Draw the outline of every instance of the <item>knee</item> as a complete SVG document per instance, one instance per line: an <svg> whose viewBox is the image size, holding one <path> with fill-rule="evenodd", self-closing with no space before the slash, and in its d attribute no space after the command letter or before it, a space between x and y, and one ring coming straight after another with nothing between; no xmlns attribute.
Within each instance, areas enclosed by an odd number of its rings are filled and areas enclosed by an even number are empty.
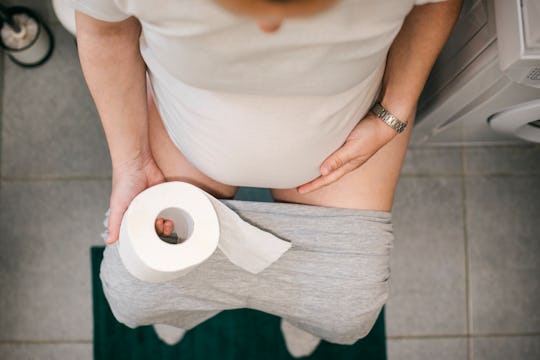
<svg viewBox="0 0 540 360"><path fill-rule="evenodd" d="M345 317L341 320L337 320L332 324L331 329L323 338L327 341L338 344L347 345L352 345L369 334L375 323L382 308L383 307L361 314L350 317Z"/></svg>
<svg viewBox="0 0 540 360"><path fill-rule="evenodd" d="M322 338L332 343L350 345L369 334L375 323L388 297L388 290L387 281L369 289L366 288L353 290L349 289L352 294L340 294L343 296L337 297L337 301L331 304L326 308L319 311L315 319L314 326L319 328L318 334Z"/></svg>
<svg viewBox="0 0 540 360"><path fill-rule="evenodd" d="M311 319L290 318L286 319L295 326L304 330L328 342L343 345L352 345L369 334L375 323L381 311L382 307L364 313L358 314L342 313L338 315L334 314L327 314L328 318L315 320Z"/></svg>

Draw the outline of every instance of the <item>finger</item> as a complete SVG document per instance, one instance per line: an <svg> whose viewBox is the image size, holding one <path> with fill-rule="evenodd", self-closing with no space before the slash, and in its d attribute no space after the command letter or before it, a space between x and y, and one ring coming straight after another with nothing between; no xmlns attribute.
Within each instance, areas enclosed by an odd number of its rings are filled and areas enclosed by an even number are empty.
<svg viewBox="0 0 540 360"><path fill-rule="evenodd" d="M336 170L342 167L358 156L358 154L362 152L359 148L359 142L354 140L348 140L345 144L325 159L321 165L320 170L323 176L329 175L332 171Z"/></svg>
<svg viewBox="0 0 540 360"><path fill-rule="evenodd" d="M112 244L118 240L120 227L123 215L126 210L111 208L109 218L107 229L108 229L108 236L106 242L108 245Z"/></svg>
<svg viewBox="0 0 540 360"><path fill-rule="evenodd" d="M163 234L164 228L164 219L162 218L157 218L155 222L155 229L157 234L159 235Z"/></svg>
<svg viewBox="0 0 540 360"><path fill-rule="evenodd" d="M357 166L354 162L350 162L336 170L325 176L318 177L318 178L308 183L301 186L297 189L300 194L304 194L315 191L332 183L338 180L345 175L350 172L359 167L359 163Z"/></svg>
<svg viewBox="0 0 540 360"><path fill-rule="evenodd" d="M165 220L164 224L164 228L163 232L165 236L171 236L174 230L174 225L173 221L169 220Z"/></svg>

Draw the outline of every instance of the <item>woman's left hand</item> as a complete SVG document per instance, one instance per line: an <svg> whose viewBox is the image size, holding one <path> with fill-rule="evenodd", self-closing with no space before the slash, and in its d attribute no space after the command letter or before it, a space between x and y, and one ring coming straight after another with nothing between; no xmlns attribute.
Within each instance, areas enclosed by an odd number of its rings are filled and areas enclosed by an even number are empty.
<svg viewBox="0 0 540 360"><path fill-rule="evenodd" d="M356 126L349 135L344 144L327 158L323 162L320 167L321 176L310 182L300 186L296 189L302 194L317 190L338 180L345 175L361 166L365 162L381 148L397 135L396 131L371 112L369 112Z"/></svg>

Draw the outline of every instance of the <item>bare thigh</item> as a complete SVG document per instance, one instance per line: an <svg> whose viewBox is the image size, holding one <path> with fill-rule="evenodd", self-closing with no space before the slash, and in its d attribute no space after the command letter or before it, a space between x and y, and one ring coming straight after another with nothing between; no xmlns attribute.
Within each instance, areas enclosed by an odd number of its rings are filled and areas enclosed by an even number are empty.
<svg viewBox="0 0 540 360"><path fill-rule="evenodd" d="M360 167L333 183L325 187L307 194L299 194L296 189L272 189L272 195L276 201L306 204L321 206L358 209L365 209L387 211L391 211L395 192L403 162L407 149L414 119L409 119L409 125L405 131L395 137L378 151Z"/></svg>
<svg viewBox="0 0 540 360"><path fill-rule="evenodd" d="M218 198L230 198L234 197L238 187L224 184L218 182L204 174L190 163L170 138L164 126L160 115L153 99L153 94L149 85L147 89L148 113L148 127L150 147L155 161L163 173L167 181L181 181L190 183L200 188Z"/></svg>

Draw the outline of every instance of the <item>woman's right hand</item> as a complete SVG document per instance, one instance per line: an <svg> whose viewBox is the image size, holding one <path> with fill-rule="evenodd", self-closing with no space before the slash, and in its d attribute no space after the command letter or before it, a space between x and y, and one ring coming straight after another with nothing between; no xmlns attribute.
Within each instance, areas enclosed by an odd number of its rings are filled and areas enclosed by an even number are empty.
<svg viewBox="0 0 540 360"><path fill-rule="evenodd" d="M107 227L108 233L106 243L110 245L118 240L121 222L124 214L132 200L140 193L147 188L165 182L165 178L162 172L157 165L150 153L145 153L140 155L133 159L117 164L113 166L112 187L112 191L110 201L110 213ZM156 231L168 235L174 230L172 221L163 219L156 219Z"/></svg>

